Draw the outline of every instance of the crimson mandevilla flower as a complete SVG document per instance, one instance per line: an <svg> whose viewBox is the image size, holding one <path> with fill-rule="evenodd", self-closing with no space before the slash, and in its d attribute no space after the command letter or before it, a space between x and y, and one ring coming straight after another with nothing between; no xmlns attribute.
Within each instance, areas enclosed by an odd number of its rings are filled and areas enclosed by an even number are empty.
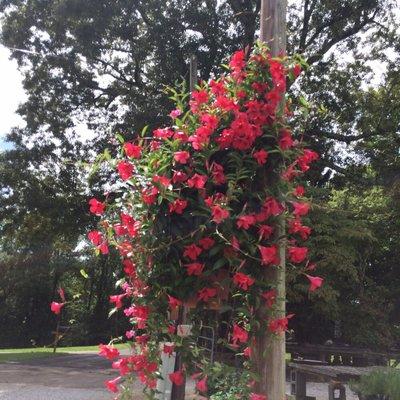
<svg viewBox="0 0 400 400"><path fill-rule="evenodd" d="M301 113L297 101L286 101L286 82L300 75L301 69L298 59L271 57L263 44L256 44L250 54L241 50L235 53L227 63L227 72L218 78L199 82L192 94L185 93L184 86L171 90L171 98L175 103L166 124L140 135L134 135L108 154L119 154L116 159L107 161L111 170L105 203L93 196L89 201L89 211L102 219L86 236L96 252L106 256L110 253L119 255L122 264L113 273L118 279L117 291L108 298L112 306L129 324L124 335L130 344L130 351L122 357L114 346L100 345L100 354L111 361L119 376L106 382L107 388L121 398L132 398L131 377L135 376L143 385L148 398L156 398L157 379L162 371L161 359L179 352L181 361L178 370L168 372L166 377L175 386L183 385L186 372L195 367L201 370L195 379L197 391L207 396L210 369L200 348L194 351L196 340L184 335L197 335L209 308L226 308L230 319L223 324L230 327L220 339L247 358L243 368L254 369L251 355L257 335L269 333L282 334L288 329L293 313L283 317L275 308L280 299L275 282L268 280L269 272L281 267L286 254L288 271L308 279L310 293L321 287L323 279L313 274L317 264L310 262L309 251L305 244L312 231L307 221L311 206L305 197L304 176L319 157L314 150L305 147L300 125L292 119ZM246 400L265 400L265 395L248 381ZM52 311L59 315L65 302L51 304ZM268 316L261 321L257 320L258 311ZM280 224L285 224L285 235L281 235Z"/></svg>

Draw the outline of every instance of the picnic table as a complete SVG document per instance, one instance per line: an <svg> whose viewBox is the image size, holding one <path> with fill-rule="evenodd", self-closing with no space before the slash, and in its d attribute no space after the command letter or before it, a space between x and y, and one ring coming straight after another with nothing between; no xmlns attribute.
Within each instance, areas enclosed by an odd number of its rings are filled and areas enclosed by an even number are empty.
<svg viewBox="0 0 400 400"><path fill-rule="evenodd" d="M380 365L385 366L389 365L393 359L396 365L400 360L400 351L391 351L387 352L375 351L368 349L344 345L330 344L332 345L304 344L300 344L291 342L287 342L286 345L287 352L291 354L291 359L296 359L300 358L309 359L314 359L334 365L346 365L358 367L364 367L376 365Z"/></svg>
<svg viewBox="0 0 400 400"><path fill-rule="evenodd" d="M304 360L300 362L289 362L291 387L291 394L294 395L296 400L317 400L313 397L307 396L306 390L307 380L313 377L317 377L329 382L328 391L328 396L329 400L346 400L346 389L343 384L353 379L355 380L360 378L361 376L366 375L381 367L377 366L361 367L338 365L327 365L326 363L313 360Z"/></svg>

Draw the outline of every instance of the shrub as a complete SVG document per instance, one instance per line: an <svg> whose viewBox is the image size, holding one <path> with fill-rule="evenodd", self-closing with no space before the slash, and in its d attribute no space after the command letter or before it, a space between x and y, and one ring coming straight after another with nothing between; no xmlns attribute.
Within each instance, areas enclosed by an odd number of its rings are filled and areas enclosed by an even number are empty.
<svg viewBox="0 0 400 400"><path fill-rule="evenodd" d="M360 399L371 400L400 400L400 371L396 369L388 368L386 369L381 369L373 372L368 375L361 377L360 382L352 382L350 386L352 390L356 392L359 395Z"/></svg>

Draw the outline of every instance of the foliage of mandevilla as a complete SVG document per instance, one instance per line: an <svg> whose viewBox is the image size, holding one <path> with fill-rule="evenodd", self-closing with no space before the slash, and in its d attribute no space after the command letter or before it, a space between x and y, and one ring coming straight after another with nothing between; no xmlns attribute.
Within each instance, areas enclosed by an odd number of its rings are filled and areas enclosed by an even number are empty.
<svg viewBox="0 0 400 400"><path fill-rule="evenodd" d="M116 363L122 378L137 373L151 397L155 392L161 342L173 343L163 347L163 352L170 354L178 348L184 360L182 368L170 374L169 378L176 386L183 383L183 376L192 368L196 353L191 337L182 337L174 317L178 308L195 304L195 312L218 302L232 308L231 333L227 345L249 357L244 366L252 370L252 348L254 335L267 330L277 335L285 334L291 315L283 316L275 312L276 291L273 282L266 279L266 270L280 268L280 244L285 243L290 270L304 276L312 292L322 285L322 279L309 274L316 266L309 262L308 249L304 244L312 230L300 222L311 207L304 197L306 190L295 182L319 156L305 147L301 135L293 135L289 122L304 111L293 99L285 99L287 79L294 80L301 72L300 60L272 58L265 47L257 45L248 57L244 51L235 52L229 63L229 72L216 79L201 83L189 97L184 91L172 91L176 107L171 113L172 125L154 130L150 136L145 129L135 142L123 142L116 158L109 161L121 179L114 183L110 201L90 200L90 209L94 214L103 215L100 229L89 232L89 238L100 253L108 254L110 244L120 252L126 278L119 283L123 293L111 296L117 309L122 308L134 327L126 334L132 341L132 355L120 358ZM199 392L207 391L207 365L197 376ZM287 221L287 236L279 236L278 221ZM109 358L118 356L112 347L102 346L102 353ZM268 319L260 320L256 312L260 309L269 309ZM121 381L122 393L129 388L129 377ZM118 391L116 379L107 384L112 391ZM252 392L250 399L263 399L263 395ZM201 368L201 351L195 368Z"/></svg>

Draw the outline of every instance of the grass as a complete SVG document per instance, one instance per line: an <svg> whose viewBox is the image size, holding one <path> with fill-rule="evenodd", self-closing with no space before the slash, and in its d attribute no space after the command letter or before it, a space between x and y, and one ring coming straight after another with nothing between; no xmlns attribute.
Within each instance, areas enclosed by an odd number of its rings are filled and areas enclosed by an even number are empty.
<svg viewBox="0 0 400 400"><path fill-rule="evenodd" d="M81 352L92 352L96 353L99 351L98 346L75 346L71 347L58 347L55 355L52 348L29 348L7 349L0 349L0 363L10 362L14 362L30 360L39 358L56 356L70 353ZM125 344L118 344L114 346L119 349L127 348Z"/></svg>

